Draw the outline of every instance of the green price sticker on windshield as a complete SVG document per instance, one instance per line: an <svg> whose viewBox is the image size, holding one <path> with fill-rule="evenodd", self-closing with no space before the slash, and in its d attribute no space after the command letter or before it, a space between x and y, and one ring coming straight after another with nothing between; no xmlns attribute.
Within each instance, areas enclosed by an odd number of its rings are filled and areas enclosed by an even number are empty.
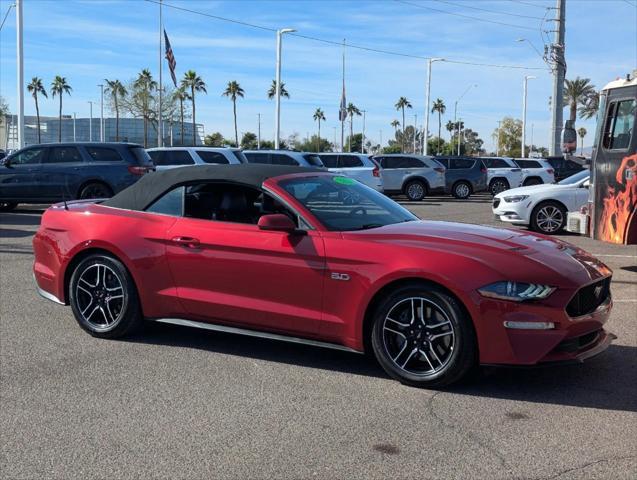
<svg viewBox="0 0 637 480"><path fill-rule="evenodd" d="M346 185L352 185L356 183L356 181L347 177L337 176L333 178L334 182L339 184Z"/></svg>

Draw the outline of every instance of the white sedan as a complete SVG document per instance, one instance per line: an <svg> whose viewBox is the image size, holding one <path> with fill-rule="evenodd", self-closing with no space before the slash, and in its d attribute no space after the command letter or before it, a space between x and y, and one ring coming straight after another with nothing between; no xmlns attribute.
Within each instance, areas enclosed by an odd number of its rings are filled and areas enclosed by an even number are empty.
<svg viewBox="0 0 637 480"><path fill-rule="evenodd" d="M576 211L588 202L588 192L590 171L584 170L555 184L543 184L516 188L499 193L494 197L492 207L494 215L502 221L518 225L528 225L532 230L546 234L555 234L562 230L566 224L568 211Z"/></svg>

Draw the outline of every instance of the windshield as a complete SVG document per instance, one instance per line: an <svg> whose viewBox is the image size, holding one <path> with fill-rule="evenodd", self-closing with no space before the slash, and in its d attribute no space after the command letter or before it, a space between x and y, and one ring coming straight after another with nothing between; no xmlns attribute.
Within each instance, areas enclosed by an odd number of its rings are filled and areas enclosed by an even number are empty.
<svg viewBox="0 0 637 480"><path fill-rule="evenodd" d="M350 178L341 176L330 176L326 175L285 180L280 182L281 187L296 199L316 217L327 229L335 231L347 231L369 229L402 222L419 220L418 218L392 200L372 189Z"/></svg>
<svg viewBox="0 0 637 480"><path fill-rule="evenodd" d="M583 170L579 172L558 182L559 185L570 185L575 184L583 180L589 178L590 174L589 170Z"/></svg>

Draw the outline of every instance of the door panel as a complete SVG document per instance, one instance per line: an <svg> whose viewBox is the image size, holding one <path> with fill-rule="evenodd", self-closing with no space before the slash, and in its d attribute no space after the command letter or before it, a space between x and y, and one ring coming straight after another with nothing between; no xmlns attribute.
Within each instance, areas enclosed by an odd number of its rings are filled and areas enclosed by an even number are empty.
<svg viewBox="0 0 637 480"><path fill-rule="evenodd" d="M167 256L181 302L189 315L207 321L221 320L235 325L312 335L317 333L322 314L322 294L325 265L323 240L317 232L311 231L305 236L263 231L254 225L182 218L167 232Z"/></svg>
<svg viewBox="0 0 637 480"><path fill-rule="evenodd" d="M10 166L0 166L0 198L4 198L30 200L30 199L39 200L43 198L38 182L38 178L41 167L41 163L46 157L48 151L44 148L29 148L10 158Z"/></svg>
<svg viewBox="0 0 637 480"><path fill-rule="evenodd" d="M53 147L49 149L49 153L47 159L42 163L38 178L38 180L43 197L49 199L75 199L82 178L90 176L90 172L87 170L91 167L85 163L78 148L74 146L65 146L63 147Z"/></svg>

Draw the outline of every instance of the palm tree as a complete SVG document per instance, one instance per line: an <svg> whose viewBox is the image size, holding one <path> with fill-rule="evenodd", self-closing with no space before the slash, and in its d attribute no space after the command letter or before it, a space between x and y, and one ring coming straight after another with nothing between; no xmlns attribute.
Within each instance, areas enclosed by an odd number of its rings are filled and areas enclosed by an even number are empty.
<svg viewBox="0 0 637 480"><path fill-rule="evenodd" d="M445 106L443 99L438 98L434 101L431 113L437 112L439 119L438 140L437 149L437 153L440 154L440 150L441 128L441 115L445 113L446 109L446 104Z"/></svg>
<svg viewBox="0 0 637 480"><path fill-rule="evenodd" d="M193 146L196 146L196 132L195 109L195 92L203 92L207 94L206 85L202 79L197 75L195 71L190 70L185 73L184 77L181 82L181 86L186 88L190 88L190 96L192 104L192 115L193 137Z"/></svg>
<svg viewBox="0 0 637 480"><path fill-rule="evenodd" d="M269 100L273 99L276 95L276 80L273 79L270 87L267 93L267 96ZM285 83L281 82L280 96L286 98L290 99L290 96L288 92L285 88Z"/></svg>
<svg viewBox="0 0 637 480"><path fill-rule="evenodd" d="M455 132L455 124L450 119L445 126L446 130L450 133L450 140L451 142L453 135L454 130Z"/></svg>
<svg viewBox="0 0 637 480"><path fill-rule="evenodd" d="M144 133L144 148L147 148L148 144L148 121L150 117L150 108L151 92L157 88L158 86L157 82L152 78L152 75L149 69L143 69L138 75L137 79L134 81L133 85L136 90L136 94L141 102L142 110Z"/></svg>
<svg viewBox="0 0 637 480"><path fill-rule="evenodd" d="M319 108L317 108L313 116L313 119L318 122L318 133L317 148L317 152L320 152L320 140L321 142L320 133L320 127L321 121L326 121L326 118L323 111Z"/></svg>
<svg viewBox="0 0 637 480"><path fill-rule="evenodd" d="M585 119L589 119L596 115L599 108L599 92L596 91L589 94L582 105L579 107L578 111L581 118Z"/></svg>
<svg viewBox="0 0 637 480"><path fill-rule="evenodd" d="M190 97L186 90L184 86L181 86L175 90L173 94L175 99L179 101L180 109L181 143L182 147L184 144L184 101L189 100Z"/></svg>
<svg viewBox="0 0 637 480"><path fill-rule="evenodd" d="M71 90L72 90L71 86L67 83L66 78L56 75L51 85L51 89L52 97L59 95L59 123L58 142L61 142L62 130L62 98L64 93L70 95Z"/></svg>
<svg viewBox="0 0 637 480"><path fill-rule="evenodd" d="M348 151L351 152L353 137L353 117L354 115L361 116L361 112L354 104L350 102L347 107L346 111L350 118L350 137L349 142Z"/></svg>
<svg viewBox="0 0 637 480"><path fill-rule="evenodd" d="M111 96L116 116L116 141L119 142L119 100L127 95L127 91L123 84L118 80L111 80L105 79L107 87L105 91L106 94Z"/></svg>
<svg viewBox="0 0 637 480"><path fill-rule="evenodd" d="M412 108L411 104L406 97L401 96L395 105L396 110L402 110L402 127L403 133L401 141L401 149L403 153L404 151L405 126L405 108Z"/></svg>
<svg viewBox="0 0 637 480"><path fill-rule="evenodd" d="M585 107L588 99L596 93L595 88L590 82L590 79L577 77L575 80L571 80L565 79L564 98L564 106L569 106L570 110L570 119L574 125L577 115L577 110L578 106Z"/></svg>
<svg viewBox="0 0 637 480"><path fill-rule="evenodd" d="M35 102L37 122L37 129L38 143L41 143L40 118L39 111L38 98L38 94L42 94L47 99L47 93L45 89L42 84L42 80L37 77L33 77L31 82L27 86L27 90L31 93L33 97Z"/></svg>
<svg viewBox="0 0 637 480"><path fill-rule="evenodd" d="M232 100L233 104L234 123L235 137L235 145L239 148L238 135L237 124L236 105L236 101L238 97L244 98L244 91L236 80L228 82L226 89L222 95L228 97Z"/></svg>
<svg viewBox="0 0 637 480"><path fill-rule="evenodd" d="M390 124L393 128L394 126L395 134L395 138L397 138L397 128L400 124L400 122L396 119L394 119Z"/></svg>
<svg viewBox="0 0 637 480"><path fill-rule="evenodd" d="M581 142L580 155L583 155L583 145L584 137L586 136L587 132L587 131L584 127L580 127L577 131L578 134L581 139Z"/></svg>

